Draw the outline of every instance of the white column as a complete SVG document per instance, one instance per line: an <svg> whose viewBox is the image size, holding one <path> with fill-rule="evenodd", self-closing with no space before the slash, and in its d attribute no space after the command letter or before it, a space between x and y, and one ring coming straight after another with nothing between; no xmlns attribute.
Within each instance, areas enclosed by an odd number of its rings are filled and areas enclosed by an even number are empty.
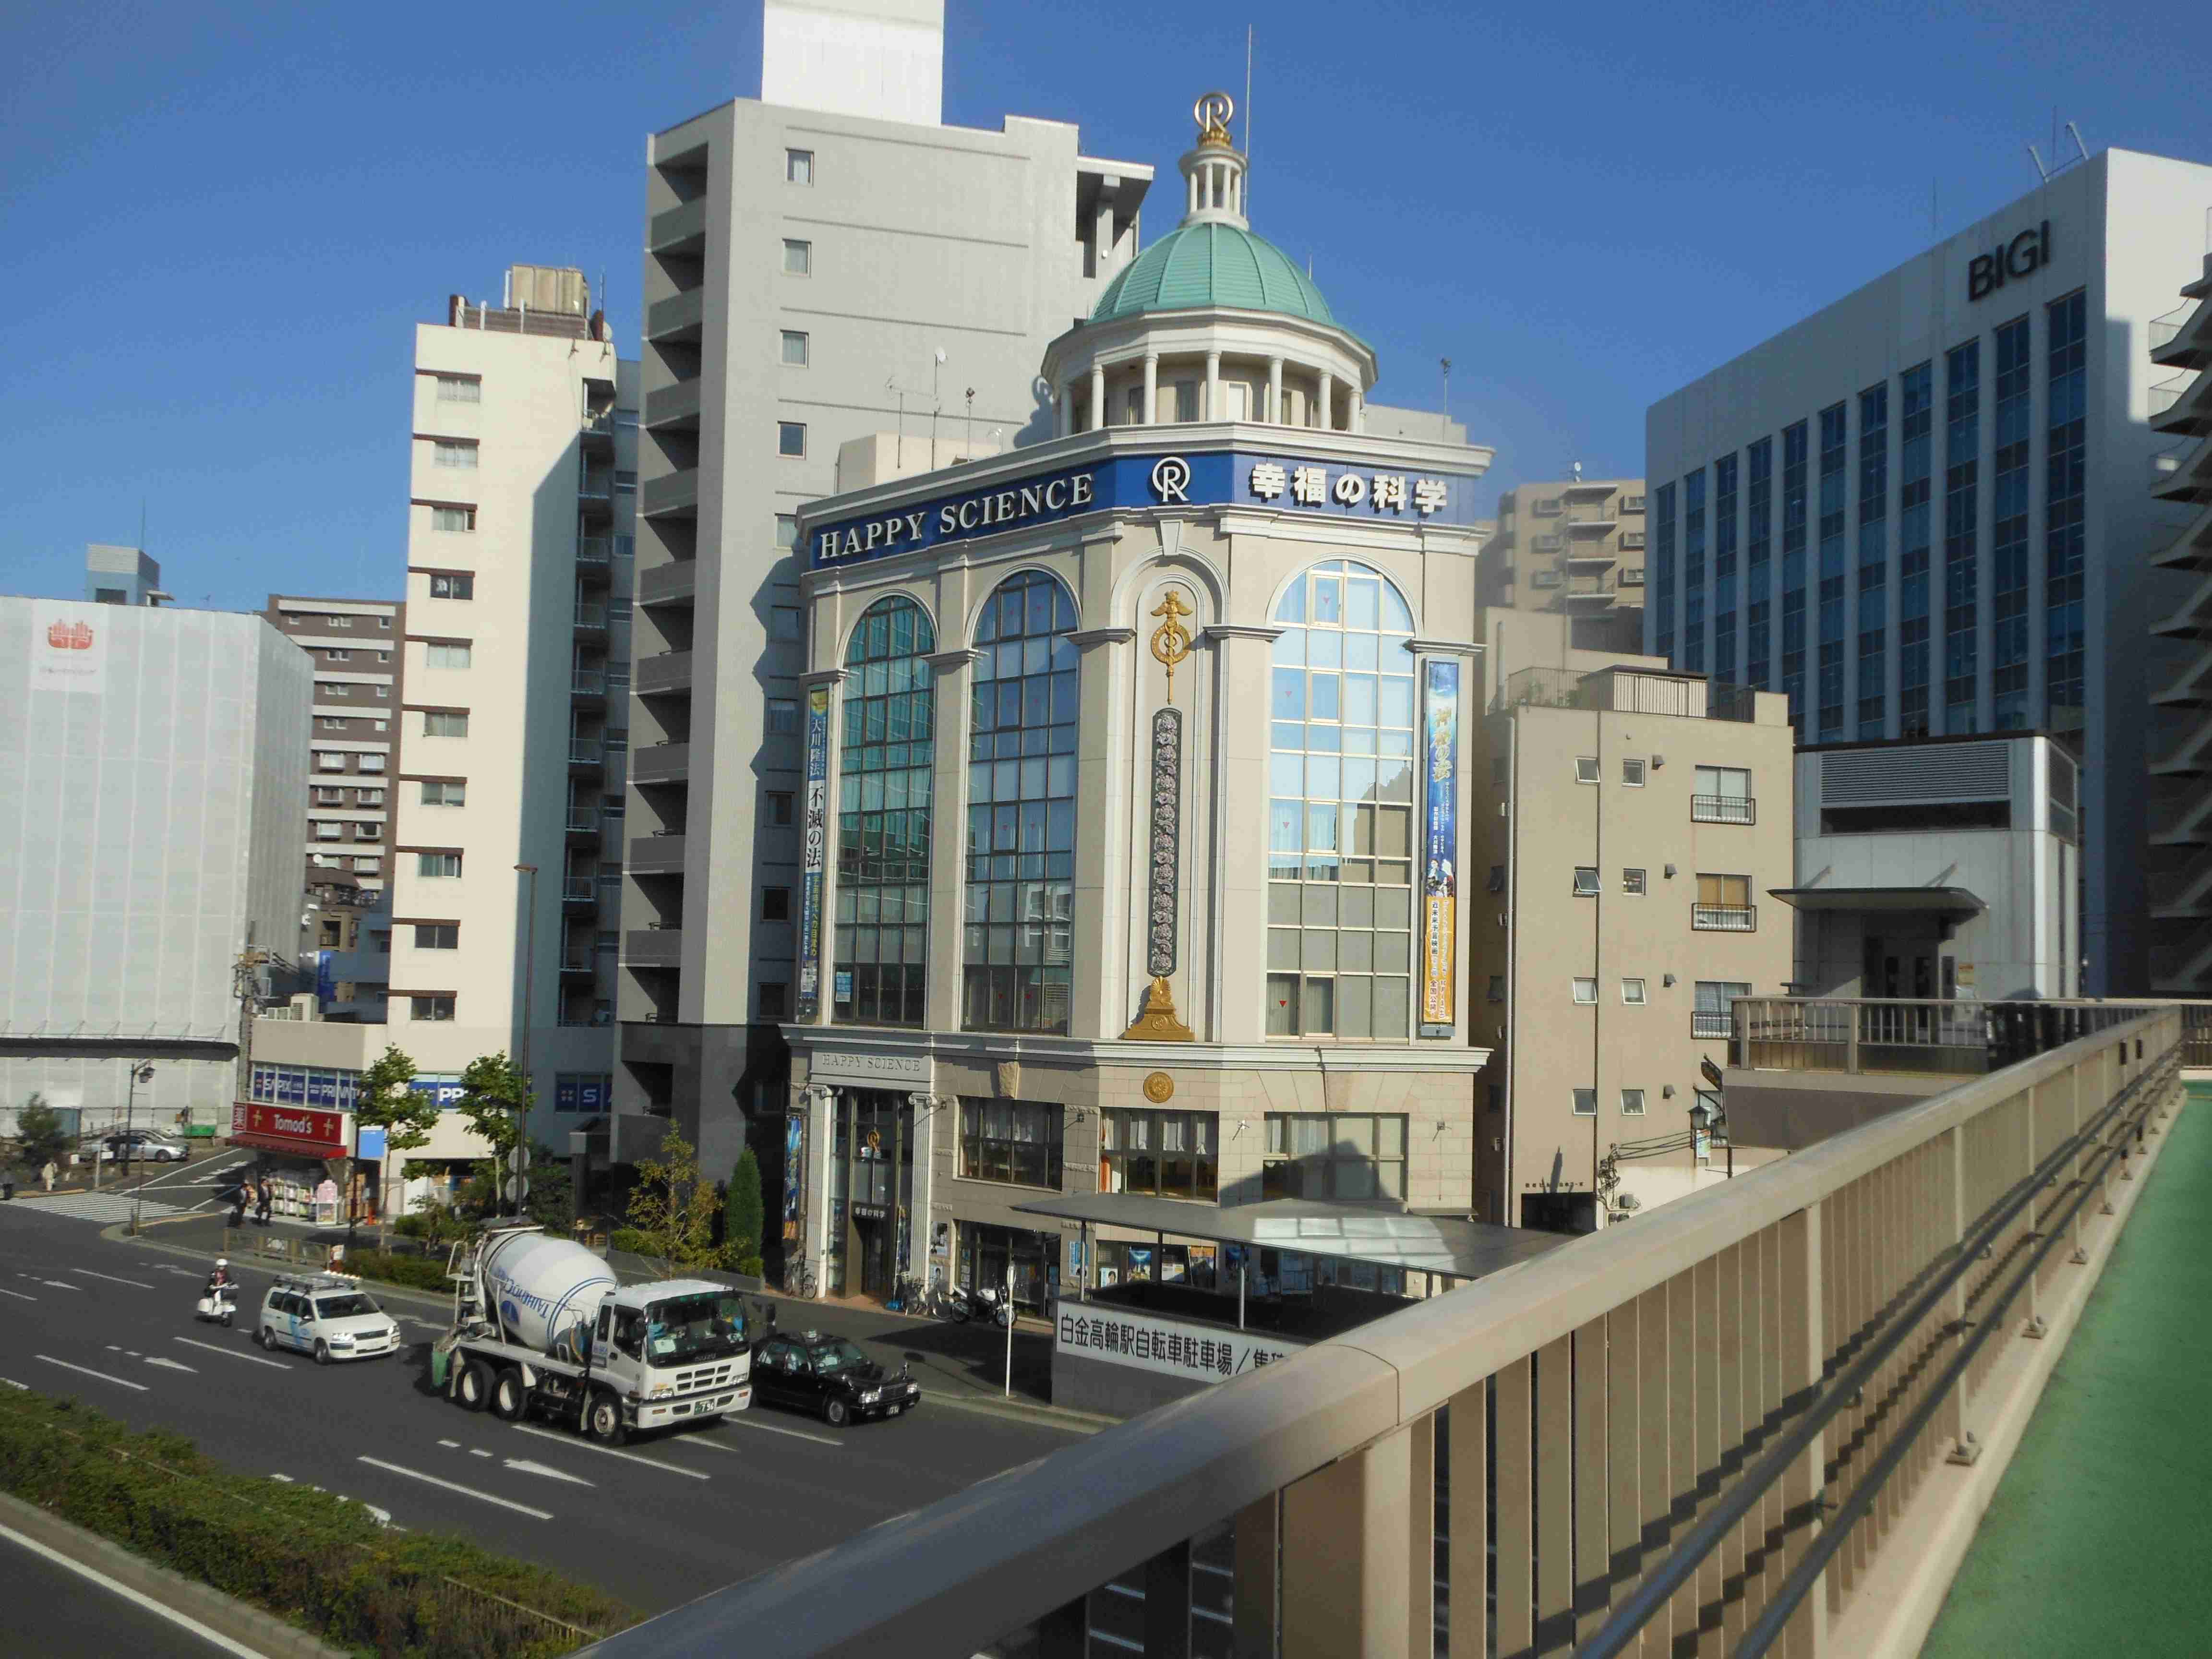
<svg viewBox="0 0 2212 1659"><path fill-rule="evenodd" d="M1187 178L1187 212L1195 212L1199 204L1199 170L1194 169Z"/></svg>
<svg viewBox="0 0 2212 1659"><path fill-rule="evenodd" d="M1268 423L1282 424L1285 418L1283 405L1283 359L1278 356L1269 358L1268 368L1267 403L1266 419Z"/></svg>
<svg viewBox="0 0 2212 1659"><path fill-rule="evenodd" d="M1149 425L1158 422L1157 406L1158 360L1158 354L1147 354L1144 361L1143 402L1139 423Z"/></svg>
<svg viewBox="0 0 2212 1659"><path fill-rule="evenodd" d="M1206 356L1206 375L1204 418L1209 422L1220 420L1222 416L1220 384L1220 353L1217 350L1209 352Z"/></svg>
<svg viewBox="0 0 2212 1659"><path fill-rule="evenodd" d="M1318 426L1323 429L1330 428L1333 422L1332 404L1334 376L1326 370L1321 374L1319 386Z"/></svg>
<svg viewBox="0 0 2212 1659"><path fill-rule="evenodd" d="M1088 430L1097 431L1106 424L1104 406L1105 394L1105 381L1103 366L1094 363L1090 376L1090 405Z"/></svg>
<svg viewBox="0 0 2212 1659"><path fill-rule="evenodd" d="M1356 433L1364 431L1364 398L1361 389L1355 385L1350 388L1347 430Z"/></svg>
<svg viewBox="0 0 2212 1659"><path fill-rule="evenodd" d="M1068 435L1072 430L1073 407L1072 401L1072 385L1064 383L1056 389L1054 403L1054 434L1056 437Z"/></svg>

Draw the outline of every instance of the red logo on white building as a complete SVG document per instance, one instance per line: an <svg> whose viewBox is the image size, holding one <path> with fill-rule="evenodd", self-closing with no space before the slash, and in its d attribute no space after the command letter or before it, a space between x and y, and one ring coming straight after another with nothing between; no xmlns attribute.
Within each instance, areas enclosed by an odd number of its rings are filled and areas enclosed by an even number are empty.
<svg viewBox="0 0 2212 1659"><path fill-rule="evenodd" d="M94 643L94 634L88 623L80 620L73 622L57 621L48 624L47 641L50 647L58 650L89 650Z"/></svg>

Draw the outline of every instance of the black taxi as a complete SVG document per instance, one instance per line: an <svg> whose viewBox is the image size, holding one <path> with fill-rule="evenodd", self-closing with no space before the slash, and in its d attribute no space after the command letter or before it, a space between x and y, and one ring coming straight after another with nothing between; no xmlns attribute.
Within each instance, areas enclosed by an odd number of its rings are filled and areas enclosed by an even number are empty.
<svg viewBox="0 0 2212 1659"><path fill-rule="evenodd" d="M841 1425L855 1418L896 1416L919 1404L921 1390L905 1368L890 1375L848 1338L811 1331L771 1335L754 1348L751 1377L757 1401L817 1413L832 1425Z"/></svg>

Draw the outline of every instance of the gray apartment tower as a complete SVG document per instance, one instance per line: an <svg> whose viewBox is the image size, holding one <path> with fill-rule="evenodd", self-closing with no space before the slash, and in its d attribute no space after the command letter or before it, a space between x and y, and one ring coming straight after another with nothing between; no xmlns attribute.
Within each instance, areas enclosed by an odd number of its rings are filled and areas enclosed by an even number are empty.
<svg viewBox="0 0 2212 1659"><path fill-rule="evenodd" d="M631 740L618 1002L623 1041L614 1087L617 1158L641 1113L670 1117L699 1141L706 1169L726 1171L743 1146L747 1115L765 1109L781 1123L788 1066L776 1022L790 1017L801 848L802 562L793 552L798 509L836 489L840 447L884 434L927 453L914 471L994 453L1053 431L1049 394L1035 379L1047 343L1090 313L1106 282L1133 257L1151 167L1086 157L1073 125L1008 116L998 131L941 125L941 0L846 0L836 9L784 3L766 7L763 88L653 136L649 147Z"/></svg>
<svg viewBox="0 0 2212 1659"><path fill-rule="evenodd" d="M2149 330L2202 268L2212 167L2113 149L2052 175L2028 194L1651 406L1647 419L1650 548L1645 647L1685 671L1787 694L1801 744L2046 731L2081 760L2081 987L2091 994L2141 993L2155 975L2145 878L2151 697L2172 678L2179 646L2151 647L2150 627L2187 595L2187 574L2152 562L2175 534L2173 511L2149 490L2155 456L2172 441L2151 427L2154 391L2171 373L2151 359Z"/></svg>

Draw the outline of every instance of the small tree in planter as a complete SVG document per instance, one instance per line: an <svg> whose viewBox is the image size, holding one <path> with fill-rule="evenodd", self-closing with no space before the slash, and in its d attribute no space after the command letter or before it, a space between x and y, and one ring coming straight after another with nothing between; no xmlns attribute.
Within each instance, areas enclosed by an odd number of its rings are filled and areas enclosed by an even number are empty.
<svg viewBox="0 0 2212 1659"><path fill-rule="evenodd" d="M659 1261L665 1276L671 1278L724 1266L725 1252L714 1243L714 1222L722 1205L722 1195L701 1175L695 1147L672 1127L664 1137L659 1157L636 1162L637 1180L626 1212L629 1228L637 1234L638 1253Z"/></svg>
<svg viewBox="0 0 2212 1659"><path fill-rule="evenodd" d="M389 1042L383 1054L361 1075L356 1104L356 1146L361 1129L380 1128L385 1131L386 1154L380 1166L388 1169L390 1154L416 1150L428 1144L440 1113L434 1096L415 1092L410 1086L416 1068L412 1058ZM391 1206L387 1197L380 1195L377 1249L380 1254L386 1249Z"/></svg>
<svg viewBox="0 0 2212 1659"><path fill-rule="evenodd" d="M503 1051L474 1059L463 1071L459 1109L491 1149L491 1158L480 1166L476 1188L484 1214L501 1213L503 1185L511 1172L513 1156L523 1144L532 1095L526 1073Z"/></svg>
<svg viewBox="0 0 2212 1659"><path fill-rule="evenodd" d="M762 1245L764 1214L760 1165L753 1151L748 1146L738 1158L728 1187L726 1228L726 1252L736 1273L758 1277L763 1273Z"/></svg>

